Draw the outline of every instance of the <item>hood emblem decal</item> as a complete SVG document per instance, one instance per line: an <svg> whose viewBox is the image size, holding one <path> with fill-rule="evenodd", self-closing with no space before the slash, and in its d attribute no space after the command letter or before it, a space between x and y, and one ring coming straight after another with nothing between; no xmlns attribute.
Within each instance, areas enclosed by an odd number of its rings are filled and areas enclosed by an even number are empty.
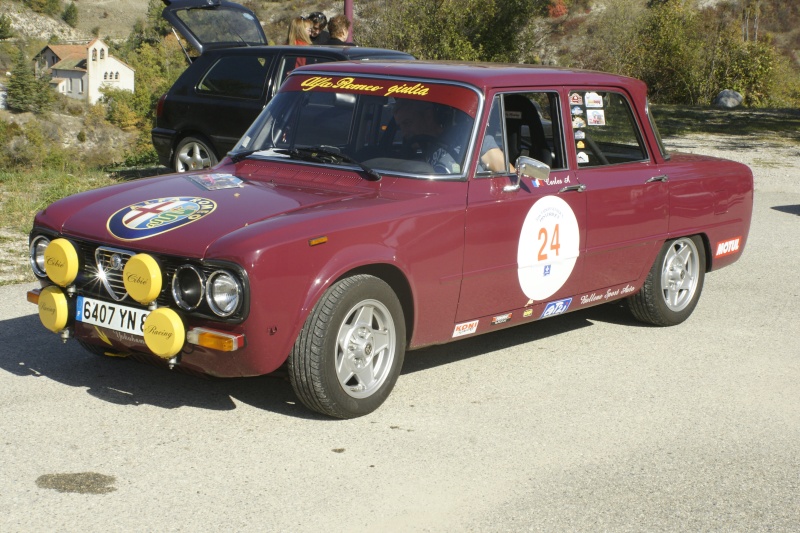
<svg viewBox="0 0 800 533"><path fill-rule="evenodd" d="M216 209L216 203L212 200L200 197L168 197L148 200L136 203L119 210L110 217L107 222L107 230L118 239L128 241L143 239L155 236L178 228L207 216Z"/></svg>

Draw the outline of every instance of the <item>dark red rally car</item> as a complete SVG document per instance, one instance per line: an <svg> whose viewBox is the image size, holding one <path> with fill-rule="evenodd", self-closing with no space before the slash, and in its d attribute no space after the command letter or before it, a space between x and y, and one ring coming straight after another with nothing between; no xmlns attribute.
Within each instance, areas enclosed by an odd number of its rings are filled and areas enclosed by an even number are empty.
<svg viewBox="0 0 800 533"><path fill-rule="evenodd" d="M745 250L754 198L752 173L746 166L722 159L666 152L648 110L645 85L637 80L603 73L518 65L374 61L319 64L296 69L232 151L214 169L157 177L94 190L57 201L38 214L30 238L30 262L43 287L30 293L45 327L98 353L137 355L217 376L255 376L286 366L297 397L311 409L343 419L372 412L387 398L398 377L406 350L447 342L624 298L637 319L663 326L679 324L690 315L698 302L705 274L735 262Z"/></svg>

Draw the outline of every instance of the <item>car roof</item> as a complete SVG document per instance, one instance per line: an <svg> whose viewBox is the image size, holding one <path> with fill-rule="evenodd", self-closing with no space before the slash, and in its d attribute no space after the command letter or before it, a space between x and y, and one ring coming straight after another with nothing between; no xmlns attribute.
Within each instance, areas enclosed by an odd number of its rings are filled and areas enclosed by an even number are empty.
<svg viewBox="0 0 800 533"><path fill-rule="evenodd" d="M491 88L514 87L533 84L541 86L611 86L624 88L632 94L646 94L646 85L638 79L596 71L536 65L480 62L434 61L418 61L374 60L376 61L358 62L350 61L309 65L293 70L294 75L314 72L331 74L344 73L355 75L374 75L428 79L440 81L467 83L484 90Z"/></svg>
<svg viewBox="0 0 800 533"><path fill-rule="evenodd" d="M257 46L230 48L221 48L209 49L204 55L257 55L267 53L271 54L304 53L311 55L333 57L339 59L348 59L357 60L373 58L384 60L414 60L414 56L404 52L388 49L353 46L324 46L270 45L268 46Z"/></svg>

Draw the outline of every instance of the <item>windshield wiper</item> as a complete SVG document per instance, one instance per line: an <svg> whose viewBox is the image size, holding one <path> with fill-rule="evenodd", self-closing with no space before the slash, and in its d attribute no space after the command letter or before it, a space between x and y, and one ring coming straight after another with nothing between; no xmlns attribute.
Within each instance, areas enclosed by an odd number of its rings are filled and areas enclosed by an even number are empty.
<svg viewBox="0 0 800 533"><path fill-rule="evenodd" d="M260 148L258 149L245 150L236 152L229 152L227 154L234 163L237 163L257 152L264 151Z"/></svg>
<svg viewBox="0 0 800 533"><path fill-rule="evenodd" d="M315 147L308 147L289 149L275 149L274 152L288 155L293 158L318 162L335 162L339 161L355 165L362 169L366 175L365 179L372 181L380 181L382 177L379 173L370 167L359 161L334 149L328 147L319 146Z"/></svg>

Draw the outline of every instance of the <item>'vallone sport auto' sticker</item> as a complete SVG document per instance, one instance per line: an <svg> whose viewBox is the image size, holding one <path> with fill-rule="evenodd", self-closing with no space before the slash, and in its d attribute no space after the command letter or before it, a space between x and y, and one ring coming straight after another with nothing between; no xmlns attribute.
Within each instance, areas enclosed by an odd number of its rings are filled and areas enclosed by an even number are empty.
<svg viewBox="0 0 800 533"><path fill-rule="evenodd" d="M558 291L569 278L579 255L579 245L580 235L578 223L574 213L568 203L556 196L546 196L535 202L528 212L521 231L518 250L518 277L522 291L528 298L538 301L546 299Z"/></svg>
<svg viewBox="0 0 800 533"><path fill-rule="evenodd" d="M107 226L110 233L121 240L135 240L147 238L172 230L198 220L211 213L216 209L216 203L212 200L200 197L169 197L148 200L131 205L116 212L108 219Z"/></svg>

